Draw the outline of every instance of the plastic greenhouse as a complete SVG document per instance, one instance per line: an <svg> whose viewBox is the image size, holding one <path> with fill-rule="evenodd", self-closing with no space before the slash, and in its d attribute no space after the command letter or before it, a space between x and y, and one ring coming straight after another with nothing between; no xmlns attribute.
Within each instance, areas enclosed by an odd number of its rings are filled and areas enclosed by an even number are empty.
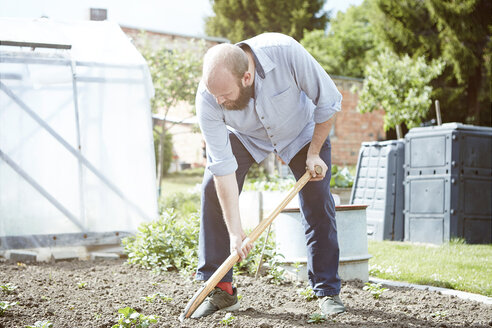
<svg viewBox="0 0 492 328"><path fill-rule="evenodd" d="M157 200L155 178L155 165L150 103L153 87L145 60L117 25L109 22L59 22L46 19L33 20L0 18L0 251L65 246L81 246L117 244L120 238L135 231L140 223L154 219L157 214Z"/></svg>

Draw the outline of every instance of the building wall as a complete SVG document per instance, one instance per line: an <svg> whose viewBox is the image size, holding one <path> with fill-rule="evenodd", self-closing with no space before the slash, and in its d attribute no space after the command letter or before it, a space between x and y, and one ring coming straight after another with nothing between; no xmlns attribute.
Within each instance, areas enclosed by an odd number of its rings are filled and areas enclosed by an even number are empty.
<svg viewBox="0 0 492 328"><path fill-rule="evenodd" d="M330 138L332 146L332 163L339 165L355 165L357 162L359 150L362 142L371 141L378 141L385 140L385 134L383 124L384 111L380 110L369 113L359 113L356 109L358 101L358 95L351 91L353 84L361 88L362 84L362 80L342 77L332 77L332 78L343 97L342 104L342 110L332 118L332 129L330 134Z"/></svg>

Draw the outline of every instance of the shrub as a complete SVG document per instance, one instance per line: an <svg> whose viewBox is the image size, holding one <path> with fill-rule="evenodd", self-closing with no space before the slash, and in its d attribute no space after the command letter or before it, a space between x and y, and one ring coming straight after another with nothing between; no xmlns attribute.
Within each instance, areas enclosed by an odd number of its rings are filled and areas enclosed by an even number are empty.
<svg viewBox="0 0 492 328"><path fill-rule="evenodd" d="M128 254L128 263L138 265L144 268L159 272L174 269L185 273L194 271L197 263L198 234L199 230L199 218L197 214L193 214L186 218L179 218L173 210L170 209L163 212L158 219L152 222L141 224L136 235L124 238L122 241L125 253Z"/></svg>

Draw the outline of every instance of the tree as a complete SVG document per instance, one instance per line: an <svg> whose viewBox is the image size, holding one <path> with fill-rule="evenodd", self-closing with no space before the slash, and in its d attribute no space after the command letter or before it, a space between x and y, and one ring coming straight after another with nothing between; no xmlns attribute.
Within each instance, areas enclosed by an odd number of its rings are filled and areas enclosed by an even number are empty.
<svg viewBox="0 0 492 328"><path fill-rule="evenodd" d="M434 90L434 96L441 101L444 120L487 125L491 125L490 90L490 61L492 50L490 38L492 27L490 16L492 9L492 2L488 0L465 0L461 1L439 0L373 0L376 5L371 13L370 21L373 26L377 38L399 55L408 53L412 57L425 56L427 60L437 59L441 57L445 59L448 65L441 77L433 82Z"/></svg>
<svg viewBox="0 0 492 328"><path fill-rule="evenodd" d="M359 98L357 109L362 112L368 112L382 108L385 110L384 123L384 129L397 128L397 137L401 139L400 125L404 123L409 128L417 126L421 123L421 119L426 116L431 104L430 96L433 88L427 84L442 72L445 64L441 61L435 60L428 66L423 56L413 59L406 55L400 58L392 52L388 50L379 55L376 61L367 67L367 72Z"/></svg>
<svg viewBox="0 0 492 328"><path fill-rule="evenodd" d="M292 0L288 1L266 0L211 0L212 5L215 15L206 19L206 34L213 36L219 36L227 38L232 42L237 42L265 32L280 32L289 35L298 40L302 39L305 30L324 29L328 21L328 13L321 10L326 0Z"/></svg>
<svg viewBox="0 0 492 328"><path fill-rule="evenodd" d="M305 33L301 43L317 60L329 74L363 78L365 68L370 62L374 61L379 51L373 34L372 27L369 21L370 2L366 1L359 6L352 6L348 8L346 12L339 12L335 18L331 19L328 33L322 30L316 30Z"/></svg>
<svg viewBox="0 0 492 328"><path fill-rule="evenodd" d="M204 51L204 44L191 41L183 47L175 46L172 48L163 44L156 46L151 46L148 38L141 49L140 49L148 64L155 90L155 94L151 102L153 112L161 112L163 115L162 126L156 129L160 135L157 162L157 177L159 189L162 183L162 179L169 168L171 150L169 131L172 127L181 122L175 122L171 123L167 121L167 117L169 110L177 105L181 102L186 102L193 105L195 101L196 90L201 74L202 59Z"/></svg>

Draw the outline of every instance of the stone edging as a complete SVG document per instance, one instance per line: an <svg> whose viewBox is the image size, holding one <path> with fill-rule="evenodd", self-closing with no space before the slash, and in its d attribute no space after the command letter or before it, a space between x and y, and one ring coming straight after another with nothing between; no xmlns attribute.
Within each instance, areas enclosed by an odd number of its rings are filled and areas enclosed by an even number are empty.
<svg viewBox="0 0 492 328"><path fill-rule="evenodd" d="M466 292L450 289L444 288L425 285L420 285L403 282L401 282L386 280L373 277L369 277L369 282L379 283L390 286L397 287L415 288L416 289L433 291L437 292L441 292L443 294L455 296L467 300L471 300L479 302L490 305L492 305L492 297Z"/></svg>

